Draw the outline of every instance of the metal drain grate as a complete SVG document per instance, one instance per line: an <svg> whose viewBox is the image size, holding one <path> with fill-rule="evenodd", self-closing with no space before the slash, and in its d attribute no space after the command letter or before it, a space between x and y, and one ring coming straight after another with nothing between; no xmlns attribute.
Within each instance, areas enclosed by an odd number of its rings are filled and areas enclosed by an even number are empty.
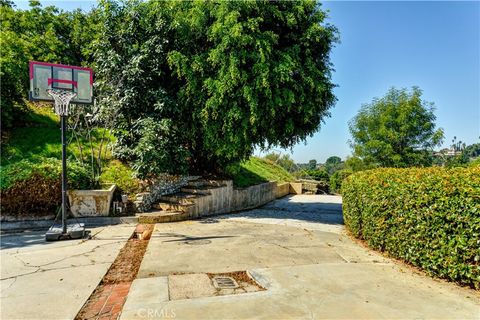
<svg viewBox="0 0 480 320"><path fill-rule="evenodd" d="M234 289L239 287L239 286L235 280L233 278L224 276L218 276L213 278L213 281L215 288L220 289Z"/></svg>

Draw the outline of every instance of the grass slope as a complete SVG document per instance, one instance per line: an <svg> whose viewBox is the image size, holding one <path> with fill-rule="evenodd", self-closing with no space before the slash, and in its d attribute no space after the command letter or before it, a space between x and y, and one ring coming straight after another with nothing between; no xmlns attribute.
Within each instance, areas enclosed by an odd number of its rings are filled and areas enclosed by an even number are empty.
<svg viewBox="0 0 480 320"><path fill-rule="evenodd" d="M61 158L61 136L59 120L49 107L31 105L28 112L28 117L23 126L18 126L11 131L8 139L2 146L1 162L3 166L23 160L40 161L44 158ZM83 157L83 161L88 161L92 148L94 153L98 153L99 148L103 133L103 129L97 129L92 131L92 145L86 138L78 140L73 137L70 129L67 133L67 140L69 144L67 148L67 155L71 158L78 160ZM112 139L112 137L106 132L106 139Z"/></svg>
<svg viewBox="0 0 480 320"><path fill-rule="evenodd" d="M60 169L61 147L59 124L58 118L49 107L30 105L27 118L23 126L15 128L10 132L7 140L2 142L2 147L0 173L0 189L7 189L16 182L28 179L35 172L46 173L51 171L51 175L57 175ZM268 160L252 156L250 159L239 164L228 167L227 175L231 177L236 187L245 187L269 181L292 181L296 179L281 167ZM134 194L138 189L138 181L132 178L133 174L132 170L118 161L113 160L108 153L99 183L116 182L125 193ZM73 171L75 165L81 158L87 167L89 167L91 148L97 154L103 132L100 128L93 132L92 144L87 140L78 141L71 138L71 131L68 135L69 144L67 150L70 172L73 176L69 179L72 184L76 178ZM107 134L111 142L113 138ZM59 170L50 170L54 167Z"/></svg>
<svg viewBox="0 0 480 320"><path fill-rule="evenodd" d="M269 181L277 181L281 182L294 181L295 179L291 174L281 167L268 160L256 157L252 157L248 160L236 165L230 166L227 170L227 174L232 178L233 182L236 187L245 187Z"/></svg>
<svg viewBox="0 0 480 320"><path fill-rule="evenodd" d="M0 168L0 189L6 189L13 185L15 182L27 179L33 172L45 173L48 171L46 165L52 167L61 167L61 141L59 120L50 107L32 105L29 108L26 119L22 120L21 126L18 126L10 131L6 139L2 139L1 165ZM91 159L91 150L97 156L103 134L103 129L97 129L92 132L92 139L91 143L86 139L72 139L71 132L67 133L67 141L70 141L67 151L69 166L74 170L82 161L88 169ZM102 150L106 150L105 145L108 141L104 141ZM51 173L56 175L58 170L55 170ZM107 140L112 138L106 133ZM108 153L106 158L111 158ZM75 179L75 174L71 178Z"/></svg>

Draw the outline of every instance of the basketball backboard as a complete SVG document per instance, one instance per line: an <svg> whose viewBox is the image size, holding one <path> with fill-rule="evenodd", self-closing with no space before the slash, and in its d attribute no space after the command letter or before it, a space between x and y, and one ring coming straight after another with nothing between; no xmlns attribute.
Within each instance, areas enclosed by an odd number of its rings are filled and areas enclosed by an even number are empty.
<svg viewBox="0 0 480 320"><path fill-rule="evenodd" d="M30 61L30 87L29 98L33 101L42 101L53 102L54 98L46 90L55 89L76 92L76 96L71 100L71 104L91 104L93 101L93 71L89 68L59 64L48 63L42 62Z"/></svg>

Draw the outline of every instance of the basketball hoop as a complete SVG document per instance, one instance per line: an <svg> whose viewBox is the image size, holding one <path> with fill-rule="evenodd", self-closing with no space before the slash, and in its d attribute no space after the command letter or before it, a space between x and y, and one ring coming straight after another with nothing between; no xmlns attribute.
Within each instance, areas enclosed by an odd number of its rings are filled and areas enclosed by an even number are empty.
<svg viewBox="0 0 480 320"><path fill-rule="evenodd" d="M62 174L61 178L62 184L62 220L61 225L56 224L56 220L44 236L47 241L54 240L82 238L85 234L85 228L83 223L69 224L67 222L68 207L67 180L67 142L66 133L67 129L66 124L68 118L70 103L76 104L86 104L88 105L93 103L93 70L85 67L75 66L34 61L29 61L29 68L30 83L29 100L36 101L53 102L55 113L60 116L61 137L62 149Z"/></svg>
<svg viewBox="0 0 480 320"><path fill-rule="evenodd" d="M54 104L55 108L55 113L60 116L68 116L68 114L70 102L77 94L77 93L70 91L66 90L52 89L48 89L47 91L50 96L52 96L55 102Z"/></svg>

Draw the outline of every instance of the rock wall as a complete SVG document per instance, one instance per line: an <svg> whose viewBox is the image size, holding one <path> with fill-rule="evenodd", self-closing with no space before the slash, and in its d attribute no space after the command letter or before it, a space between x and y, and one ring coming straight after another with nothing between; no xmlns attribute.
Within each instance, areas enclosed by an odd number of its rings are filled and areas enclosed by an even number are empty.
<svg viewBox="0 0 480 320"><path fill-rule="evenodd" d="M159 200L160 196L174 193L179 191L180 189L188 184L188 181L197 179L200 177L192 176L184 176L172 175L164 174L156 179L156 181L149 187L149 191L137 194L134 203L137 212L145 212L151 209L152 205Z"/></svg>

